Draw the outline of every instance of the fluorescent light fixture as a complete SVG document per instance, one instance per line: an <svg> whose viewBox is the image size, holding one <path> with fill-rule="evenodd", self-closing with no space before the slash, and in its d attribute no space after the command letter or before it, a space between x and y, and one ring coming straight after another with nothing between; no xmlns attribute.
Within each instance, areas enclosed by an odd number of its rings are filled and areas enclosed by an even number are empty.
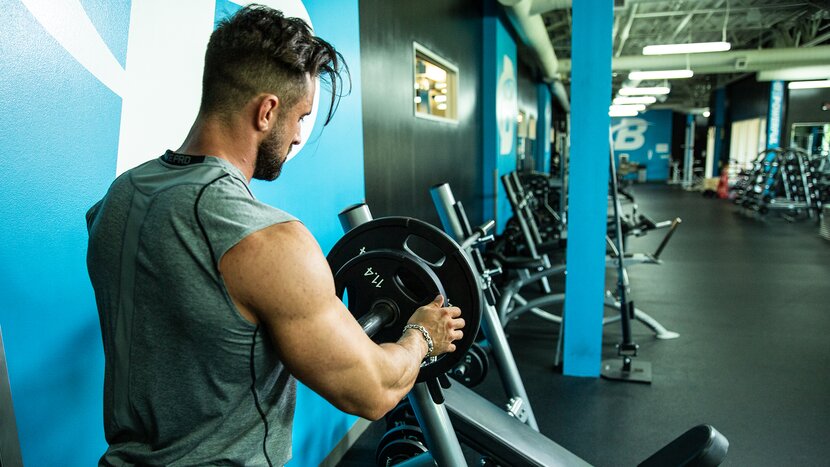
<svg viewBox="0 0 830 467"><path fill-rule="evenodd" d="M663 86L657 87L624 87L620 89L619 94L622 96L647 96L666 95L670 93L670 88Z"/></svg>
<svg viewBox="0 0 830 467"><path fill-rule="evenodd" d="M645 96L627 96L617 97L613 99L613 104L617 105L634 104L643 104L647 105L652 104L656 102L656 97L647 95Z"/></svg>
<svg viewBox="0 0 830 467"><path fill-rule="evenodd" d="M792 67L775 70L762 70L757 73L756 78L759 81L765 81L780 80L789 82L800 81L821 80L830 77L830 66L826 65L816 66Z"/></svg>
<svg viewBox="0 0 830 467"><path fill-rule="evenodd" d="M441 103L437 105L437 109L440 110L446 110L447 108L447 104L445 103Z"/></svg>
<svg viewBox="0 0 830 467"><path fill-rule="evenodd" d="M613 117L630 116L636 116L639 111L645 110L645 104L632 104L630 105L613 105L609 106L609 115Z"/></svg>
<svg viewBox="0 0 830 467"><path fill-rule="evenodd" d="M444 89L447 87L447 83L445 82L436 82L434 86L435 88L436 89L440 89L438 90Z"/></svg>
<svg viewBox="0 0 830 467"><path fill-rule="evenodd" d="M694 74L692 70L684 69L678 70L668 70L646 71L633 71L628 74L628 79L632 81L654 80L661 79L674 79L691 78Z"/></svg>
<svg viewBox="0 0 830 467"><path fill-rule="evenodd" d="M802 89L825 88L830 88L830 79L826 80L808 81L797 81L788 83L788 89Z"/></svg>
<svg viewBox="0 0 830 467"><path fill-rule="evenodd" d="M609 116L614 117L632 117L638 115L638 110L631 106L615 106L611 105L613 106L609 106Z"/></svg>
<svg viewBox="0 0 830 467"><path fill-rule="evenodd" d="M441 103L442 102L446 102L447 100L447 95L443 94L437 94L439 95L435 95L434 98L435 102Z"/></svg>
<svg viewBox="0 0 830 467"><path fill-rule="evenodd" d="M643 48L643 55L656 55L679 54L714 52L719 52L731 50L731 44L728 42L703 42L701 43L671 44L659 45L651 45Z"/></svg>

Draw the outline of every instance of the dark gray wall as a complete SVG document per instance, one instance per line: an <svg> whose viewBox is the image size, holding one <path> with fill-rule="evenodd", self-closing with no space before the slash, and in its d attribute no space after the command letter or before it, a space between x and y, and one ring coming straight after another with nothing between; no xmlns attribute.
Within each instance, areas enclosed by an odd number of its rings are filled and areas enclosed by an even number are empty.
<svg viewBox="0 0 830 467"><path fill-rule="evenodd" d="M524 123L526 126L531 118L537 121L538 117L537 83L534 79L535 71L530 67L520 58L518 61L518 111L524 112L528 121ZM525 139L523 148L524 156L517 153L517 165L527 170L532 168L535 169L535 152L538 141L538 135L536 140ZM528 132L537 130L536 129L530 130L528 126ZM522 149L521 145L516 149Z"/></svg>
<svg viewBox="0 0 830 467"><path fill-rule="evenodd" d="M830 104L830 89L824 88L822 89L803 89L789 90L789 96L787 108L787 116L786 135L789 139L789 128L791 124L796 123L830 122L830 111L822 110L822 104Z"/></svg>
<svg viewBox="0 0 830 467"><path fill-rule="evenodd" d="M728 86L726 92L727 120L727 124L736 121L757 118L766 118L769 108L770 82L757 82L754 75L752 75Z"/></svg>
<svg viewBox="0 0 830 467"><path fill-rule="evenodd" d="M457 199L462 201L473 223L481 220L482 169L481 164L482 139L481 120L482 18L482 2L474 0L425 0L417 2L378 0L360 0L360 20L366 196L374 216L401 215L416 217L435 223L439 222L427 190L436 183L449 182ZM418 42L459 67L459 120L457 124L431 121L415 117L413 111L413 41Z"/></svg>
<svg viewBox="0 0 830 467"><path fill-rule="evenodd" d="M518 109L534 119L538 119L537 83L534 78L534 70L528 66L519 58L518 73Z"/></svg>

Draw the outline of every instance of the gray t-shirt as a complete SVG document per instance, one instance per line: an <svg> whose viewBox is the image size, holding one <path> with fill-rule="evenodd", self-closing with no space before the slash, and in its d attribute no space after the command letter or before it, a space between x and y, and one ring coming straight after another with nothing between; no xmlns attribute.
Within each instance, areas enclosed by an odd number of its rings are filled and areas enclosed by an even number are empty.
<svg viewBox="0 0 830 467"><path fill-rule="evenodd" d="M106 360L104 387L104 426L109 448L100 461L100 465L198 465L282 465L291 458L291 433L295 402L295 381L278 358L266 332L243 317L232 302L217 265L227 251L252 232L296 218L254 199L240 170L221 158L182 155L170 152L121 175L113 183L105 197L87 212L89 239L87 264L98 307Z"/></svg>

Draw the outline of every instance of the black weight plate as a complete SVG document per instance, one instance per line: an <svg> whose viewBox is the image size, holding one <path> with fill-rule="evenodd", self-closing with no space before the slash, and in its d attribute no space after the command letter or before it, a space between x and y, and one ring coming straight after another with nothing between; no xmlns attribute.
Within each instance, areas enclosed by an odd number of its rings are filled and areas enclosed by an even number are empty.
<svg viewBox="0 0 830 467"><path fill-rule="evenodd" d="M385 467L394 465L417 456L428 451L425 445L415 441L406 439L393 441L383 446L379 446L376 459L378 466Z"/></svg>
<svg viewBox="0 0 830 467"><path fill-rule="evenodd" d="M394 342L400 338L403 327L416 309L431 302L436 295L445 293L436 275L429 267L412 255L401 251L383 250L374 250L351 259L334 273L337 296L342 299L345 291L348 295L347 306L357 320L370 312L373 305L381 300L394 302L398 311L397 319L371 336L377 342Z"/></svg>
<svg viewBox="0 0 830 467"><path fill-rule="evenodd" d="M460 364L450 373L452 377L467 387L474 387L480 384L485 379L489 366L487 356L478 344L473 344Z"/></svg>
<svg viewBox="0 0 830 467"><path fill-rule="evenodd" d="M395 440L404 439L412 440L420 443L425 444L425 438L423 433L419 426L409 425L399 425L386 432L378 443L378 446L384 446Z"/></svg>
<svg viewBox="0 0 830 467"><path fill-rule="evenodd" d="M423 367L418 375L418 382L438 377L453 368L463 357L473 342L480 324L481 310L481 292L479 282L472 263L456 242L441 230L425 222L416 219L404 217L387 217L373 220L360 225L350 231L334 245L327 258L332 271L337 271L353 258L373 250L390 250L407 252L426 262L438 278L446 293L445 297L451 305L459 307L466 323L463 338L456 342L456 351L451 354L445 354L432 363Z"/></svg>
<svg viewBox="0 0 830 467"><path fill-rule="evenodd" d="M386 426L388 431L397 426L402 425L411 425L416 426L418 422L410 403L409 403L408 399L405 399L401 402L385 416Z"/></svg>

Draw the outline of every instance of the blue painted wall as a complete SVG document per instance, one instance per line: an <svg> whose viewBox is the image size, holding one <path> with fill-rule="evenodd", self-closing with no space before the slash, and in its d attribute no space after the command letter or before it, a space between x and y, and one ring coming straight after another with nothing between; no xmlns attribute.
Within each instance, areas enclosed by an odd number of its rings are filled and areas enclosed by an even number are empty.
<svg viewBox="0 0 830 467"><path fill-rule="evenodd" d="M646 167L647 181L658 181L667 180L669 176L669 171L672 136L672 110L653 110L642 113L636 117L617 117L611 118L611 125L617 164L621 155L627 154L630 162L637 163Z"/></svg>
<svg viewBox="0 0 830 467"><path fill-rule="evenodd" d="M536 165L537 170L546 173L550 173L551 145L552 111L552 98L549 86L545 83L537 83L537 90L538 112L537 126Z"/></svg>
<svg viewBox="0 0 830 467"><path fill-rule="evenodd" d="M512 212L501 182L495 183L494 170L500 176L516 169L516 148L518 104L518 69L516 44L492 6L485 11L483 31L483 48L484 52L482 89L483 99L483 127L484 131L483 156L483 217L488 220L496 212L497 232L501 233Z"/></svg>
<svg viewBox="0 0 830 467"><path fill-rule="evenodd" d="M102 424L103 355L97 313L85 266L87 236L83 213L102 196L115 176L122 115L122 98L77 61L18 0L1 0L5 26L0 32L0 103L0 144L6 180L0 188L0 279L5 285L0 315L24 460L27 465L94 465L105 448ZM343 100L335 120L321 132L321 118L301 154L287 164L282 177L275 183L253 183L258 198L297 215L315 235L326 252L342 233L335 216L345 205L364 198L361 115L359 38L357 0L305 0L305 5L317 33L334 44L344 55L352 72L353 93ZM304 388L299 389L292 465L317 465L356 420L341 413ZM126 67L132 5L128 2L81 1L85 13L119 66ZM194 2L200 8L209 8L221 17L238 6L221 0L215 6L210 2ZM148 158L162 153L167 147L160 146ZM71 16L61 23L74 27Z"/></svg>

